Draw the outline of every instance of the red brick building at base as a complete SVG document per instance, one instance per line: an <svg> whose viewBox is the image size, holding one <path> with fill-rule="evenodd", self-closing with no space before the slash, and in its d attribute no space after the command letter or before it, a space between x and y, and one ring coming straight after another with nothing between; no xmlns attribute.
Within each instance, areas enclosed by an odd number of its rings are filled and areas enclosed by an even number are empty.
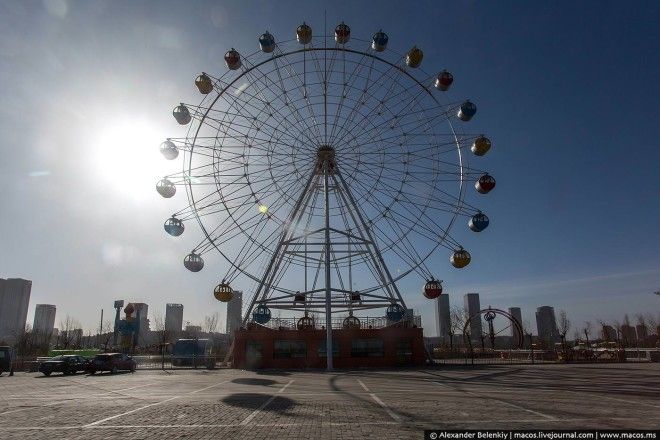
<svg viewBox="0 0 660 440"><path fill-rule="evenodd" d="M326 331L322 329L295 330L291 329L274 329L252 324L248 329L241 329L236 332L233 352L234 368L248 369L271 368L279 369L326 368ZM425 362L425 355L422 329L414 327L391 326L377 329L333 329L333 364L335 368L385 367L405 366L419 366Z"/></svg>

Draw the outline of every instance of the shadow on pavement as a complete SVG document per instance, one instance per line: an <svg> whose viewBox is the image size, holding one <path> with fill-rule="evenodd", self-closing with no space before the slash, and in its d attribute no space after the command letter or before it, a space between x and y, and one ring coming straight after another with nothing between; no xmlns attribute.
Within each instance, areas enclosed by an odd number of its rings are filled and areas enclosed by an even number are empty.
<svg viewBox="0 0 660 440"><path fill-rule="evenodd" d="M263 411L285 413L297 404L294 400L278 395L274 396L266 394L248 393L236 393L223 398L222 402L229 405L254 410L260 409ZM263 408L260 408L273 397L277 397L271 401L271 403Z"/></svg>
<svg viewBox="0 0 660 440"><path fill-rule="evenodd" d="M233 383L247 385L270 386L279 383L275 381L270 379L252 378L238 378L231 381Z"/></svg>
<svg viewBox="0 0 660 440"><path fill-rule="evenodd" d="M290 373L285 371L271 370L256 370L255 373L259 375L274 376L289 376L292 374Z"/></svg>

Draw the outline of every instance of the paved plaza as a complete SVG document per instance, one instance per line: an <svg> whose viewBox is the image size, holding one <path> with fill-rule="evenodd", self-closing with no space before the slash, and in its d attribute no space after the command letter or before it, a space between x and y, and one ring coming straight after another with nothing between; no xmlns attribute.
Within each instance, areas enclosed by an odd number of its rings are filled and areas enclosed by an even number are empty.
<svg viewBox="0 0 660 440"><path fill-rule="evenodd" d="M133 374L60 376L45 377L34 373L17 373L14 377L0 376L0 439L103 439L110 438L139 439L214 439L401 438L422 439L424 428L520 429L623 428L656 429L660 427L660 364L585 365L545 365L461 367L454 366L435 369L323 372L303 371L179 370L175 371L141 370Z"/></svg>

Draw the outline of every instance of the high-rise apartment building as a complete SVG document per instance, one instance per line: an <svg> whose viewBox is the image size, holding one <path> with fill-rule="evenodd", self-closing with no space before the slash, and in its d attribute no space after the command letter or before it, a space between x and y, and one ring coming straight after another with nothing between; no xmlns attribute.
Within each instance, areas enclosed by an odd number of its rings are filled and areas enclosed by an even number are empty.
<svg viewBox="0 0 660 440"><path fill-rule="evenodd" d="M4 279L0 278L0 340L13 341L15 337L23 333L25 329L32 283L31 281L17 278L13 279Z"/></svg>
<svg viewBox="0 0 660 440"><path fill-rule="evenodd" d="M624 324L620 326L621 334L620 333L622 343L627 347L634 346L637 339L637 335L635 327L627 324Z"/></svg>
<svg viewBox="0 0 660 440"><path fill-rule="evenodd" d="M226 334L233 335L236 330L241 327L242 319L242 303L243 291L234 291L233 294L232 300L227 303Z"/></svg>
<svg viewBox="0 0 660 440"><path fill-rule="evenodd" d="M435 308L436 314L436 326L437 336L445 343L449 343L449 341L451 330L451 323L449 297L447 294L441 294L436 300Z"/></svg>
<svg viewBox="0 0 660 440"><path fill-rule="evenodd" d="M637 338L640 342L644 342L648 337L648 333L646 325L642 324L639 324L635 326L636 330Z"/></svg>
<svg viewBox="0 0 660 440"><path fill-rule="evenodd" d="M36 333L45 336L52 335L53 332L56 314L56 306L49 304L36 304L32 330Z"/></svg>
<svg viewBox="0 0 660 440"><path fill-rule="evenodd" d="M521 337L524 342L524 332L521 310L519 307L512 307L508 309L508 311L512 318L516 320L519 325L519 328L523 333L521 336L515 326L511 325L511 331L512 345L517 348L521 343Z"/></svg>
<svg viewBox="0 0 660 440"><path fill-rule="evenodd" d="M130 303L134 308L133 318L137 318L139 313L140 318L140 332L145 331L150 331L150 323L148 317L148 305L145 303L135 303Z"/></svg>
<svg viewBox="0 0 660 440"><path fill-rule="evenodd" d="M603 325L601 332L601 335L602 339L606 341L611 342L617 341L617 333L614 327L610 325Z"/></svg>
<svg viewBox="0 0 660 440"><path fill-rule="evenodd" d="M559 333L557 327L554 308L550 306L542 306L537 308L536 314L537 332L539 340L544 342L549 345L551 345L559 341Z"/></svg>
<svg viewBox="0 0 660 440"><path fill-rule="evenodd" d="M183 305L181 304L168 303L166 306L165 326L165 330L173 340L182 332L183 328Z"/></svg>
<svg viewBox="0 0 660 440"><path fill-rule="evenodd" d="M464 295L464 307L469 317L474 317L470 323L470 336L471 340L476 341L480 341L482 334L482 321L480 316L474 316L479 314L480 309L481 311L480 304L479 293L468 293Z"/></svg>

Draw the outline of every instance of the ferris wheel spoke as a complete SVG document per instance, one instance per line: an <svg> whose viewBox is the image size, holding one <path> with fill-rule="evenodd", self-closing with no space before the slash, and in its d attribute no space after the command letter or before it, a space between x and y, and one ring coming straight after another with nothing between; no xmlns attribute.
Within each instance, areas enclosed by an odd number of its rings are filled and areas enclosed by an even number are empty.
<svg viewBox="0 0 660 440"><path fill-rule="evenodd" d="M268 110L268 111L277 113L280 117L280 123L284 125L283 129L280 128L271 124L267 124L268 128L278 131L280 131L284 134L288 134L288 131L294 127L289 122L289 118L281 113L279 109L273 106L271 100L266 99L263 95L263 90L261 89L256 90L257 94L260 94L262 97L258 97L250 93L251 87L247 87L241 94L241 96L248 96L257 100L260 106L255 105L250 101L246 100L246 107L248 104L251 108L260 113L264 113L264 105ZM251 85L258 84L257 80L250 76L252 80ZM304 129L301 133L305 136L307 132ZM266 113L270 119L273 113ZM250 113L252 118L256 119L258 118ZM312 138L307 138L308 142L312 142Z"/></svg>
<svg viewBox="0 0 660 440"><path fill-rule="evenodd" d="M401 116L408 109L405 107L398 110L398 113L394 114L384 122L391 131L398 127L406 137L410 136L415 137L419 137L427 135L428 129L419 131L423 125L430 126L430 122L442 122L442 120L438 121L439 115L433 115L427 116L425 112L426 119L420 121L410 121L405 123L405 125L400 125ZM370 135L382 129L382 124L372 124L371 128L363 128L354 136L359 137L366 136L368 140ZM355 127L365 127L369 126L365 122L373 117L373 112L363 118ZM380 139L387 141L399 141L401 134L395 134L388 137L380 137ZM374 113L380 117L383 111ZM449 118L445 115L441 115L445 119ZM405 132L402 131L405 127ZM410 126L412 124L416 125Z"/></svg>
<svg viewBox="0 0 660 440"><path fill-rule="evenodd" d="M279 67L278 60L274 60L278 77L278 85L281 92L280 97L281 101L283 96L283 103L285 107L289 107L291 113L295 118L297 124L305 125L306 129L305 132L312 132L312 127L307 123L307 119L301 115L300 111L298 107L294 105L292 112L290 105L287 92L282 75L281 69ZM319 139L321 135L317 129L316 135L316 139ZM276 84L275 82L271 80L271 84ZM264 76L268 79L268 74Z"/></svg>
<svg viewBox="0 0 660 440"><path fill-rule="evenodd" d="M409 225L424 226L424 229L429 233L424 237L432 241L437 242L437 228L445 234L448 232L438 225L434 223L436 230L428 226L420 220L420 218L407 217L396 211L391 212L401 216ZM382 208L374 205L370 198L365 198L363 202L360 202L370 205L375 212L382 213ZM411 203L411 207L416 208L417 211L427 219L430 219L426 213L425 209L420 209L417 203ZM378 229L377 218L373 218L369 221ZM377 189L376 191L380 193L383 190ZM410 226L409 231L413 229L413 226ZM359 185L362 185L358 182L355 182ZM417 232L421 234L418 230Z"/></svg>
<svg viewBox="0 0 660 440"><path fill-rule="evenodd" d="M383 97L377 99L377 103L375 107L365 116L360 120L354 121L353 128L362 127L365 120L373 116L374 114L380 117L383 111L389 111L389 107L386 105L388 101L387 97L391 95L392 91L396 86L400 85L398 77L395 77L390 83ZM409 102L408 105L412 105Z"/></svg>
<svg viewBox="0 0 660 440"><path fill-rule="evenodd" d="M296 85L304 90L303 97L306 103L304 108L311 118L314 126L318 126L317 118L314 111L306 90L305 78L300 79L300 73L295 70L291 64L283 64L283 66ZM317 140L322 139L322 135L319 130L317 133ZM306 59L303 62L303 69L306 69Z"/></svg>
<svg viewBox="0 0 660 440"><path fill-rule="evenodd" d="M368 93L373 93L373 87L377 85L382 87L383 80L388 79L392 80L398 69L396 65L389 65L384 71L380 72L379 77L374 80L371 80L371 76L373 73L373 66L375 62L375 58L372 64L372 68L369 69L368 75L365 87L358 101L362 101ZM346 128L345 132L350 132L360 125L356 123ZM341 139L334 138L332 142L335 144L341 144Z"/></svg>
<svg viewBox="0 0 660 440"><path fill-rule="evenodd" d="M362 55L360 59L356 62L353 70L346 79L346 52L342 51L342 56L343 66L341 87L342 91L340 101L335 112L335 116L331 125L331 129L329 138L331 143L333 142L337 128L338 121L343 109L344 104L347 100L347 96L353 88L354 83L360 78L358 71L362 70L364 66L365 54ZM354 103L350 113L352 113L355 107Z"/></svg>

